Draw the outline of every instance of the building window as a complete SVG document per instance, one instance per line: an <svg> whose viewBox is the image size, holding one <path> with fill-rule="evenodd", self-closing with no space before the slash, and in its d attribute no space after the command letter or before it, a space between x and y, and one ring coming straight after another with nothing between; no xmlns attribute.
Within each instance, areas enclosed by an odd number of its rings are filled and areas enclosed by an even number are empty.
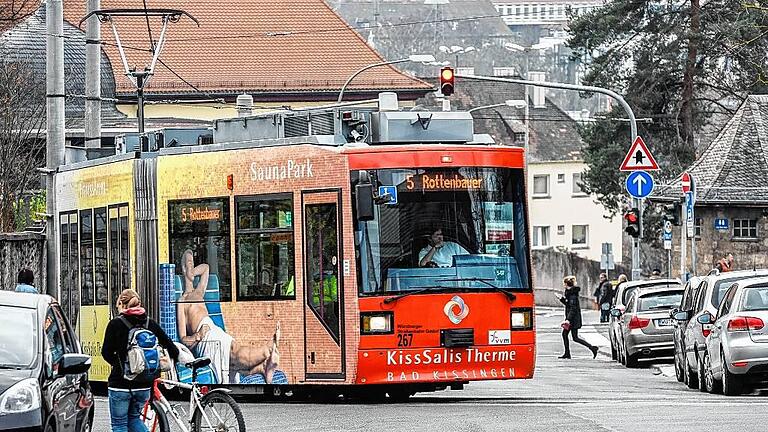
<svg viewBox="0 0 768 432"><path fill-rule="evenodd" d="M565 174L563 173L561 173L557 175L557 182L560 183L565 183Z"/></svg>
<svg viewBox="0 0 768 432"><path fill-rule="evenodd" d="M588 225L572 225L572 245L577 246L587 246L588 242Z"/></svg>
<svg viewBox="0 0 768 432"><path fill-rule="evenodd" d="M582 177L582 173L574 173L572 177L573 182L572 185L572 194L576 196L585 196L587 195L583 189Z"/></svg>
<svg viewBox="0 0 768 432"><path fill-rule="evenodd" d="M565 225L558 225L557 228L557 234L560 235L564 235L565 233Z"/></svg>
<svg viewBox="0 0 768 432"><path fill-rule="evenodd" d="M295 298L294 274L294 256L293 205L291 195L271 196L239 198L236 203L237 221L236 249L237 263L237 300L247 300L284 298L291 299Z"/></svg>
<svg viewBox="0 0 768 432"><path fill-rule="evenodd" d="M736 239L742 238L743 239L757 239L757 219L733 219L733 237Z"/></svg>
<svg viewBox="0 0 768 432"><path fill-rule="evenodd" d="M514 132L514 142L519 143L521 143L525 141L525 132Z"/></svg>
<svg viewBox="0 0 768 432"><path fill-rule="evenodd" d="M533 247L548 247L550 244L550 226L533 226Z"/></svg>
<svg viewBox="0 0 768 432"><path fill-rule="evenodd" d="M549 196L549 175L533 175L533 197L545 197Z"/></svg>
<svg viewBox="0 0 768 432"><path fill-rule="evenodd" d="M702 218L695 218L694 225L694 231L695 237L700 238L701 236L701 232L702 228L703 220Z"/></svg>

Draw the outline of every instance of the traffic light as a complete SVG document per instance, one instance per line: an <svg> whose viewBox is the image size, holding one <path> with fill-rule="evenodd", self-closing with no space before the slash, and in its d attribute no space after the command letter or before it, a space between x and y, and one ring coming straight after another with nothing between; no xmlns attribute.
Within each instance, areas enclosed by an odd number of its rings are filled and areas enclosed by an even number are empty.
<svg viewBox="0 0 768 432"><path fill-rule="evenodd" d="M628 222L625 231L632 237L637 239L640 235L640 213L637 208L633 208L624 214L624 219Z"/></svg>
<svg viewBox="0 0 768 432"><path fill-rule="evenodd" d="M663 205L663 219L666 221L670 221L673 225L677 226L681 226L681 214L680 216L681 209L679 205L672 204L668 205Z"/></svg>
<svg viewBox="0 0 768 432"><path fill-rule="evenodd" d="M451 96L454 92L454 83L455 77L453 68L449 67L445 67L441 69L440 76L440 92L445 96Z"/></svg>

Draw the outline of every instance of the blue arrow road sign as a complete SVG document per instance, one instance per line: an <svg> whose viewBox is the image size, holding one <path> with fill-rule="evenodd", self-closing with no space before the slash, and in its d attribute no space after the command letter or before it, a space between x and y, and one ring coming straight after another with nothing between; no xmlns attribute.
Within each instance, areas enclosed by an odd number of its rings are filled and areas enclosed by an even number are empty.
<svg viewBox="0 0 768 432"><path fill-rule="evenodd" d="M625 185L630 195L636 198L643 198L651 194L654 187L654 182L651 175L644 171L634 171L627 177Z"/></svg>

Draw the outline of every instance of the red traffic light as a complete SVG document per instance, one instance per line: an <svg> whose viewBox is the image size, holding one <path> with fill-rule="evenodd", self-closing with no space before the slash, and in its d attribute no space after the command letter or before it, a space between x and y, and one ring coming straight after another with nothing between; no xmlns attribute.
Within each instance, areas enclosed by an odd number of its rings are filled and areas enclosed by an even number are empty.
<svg viewBox="0 0 768 432"><path fill-rule="evenodd" d="M445 67L441 69L440 76L440 92L445 96L449 96L454 93L454 85L455 77L453 68L449 67Z"/></svg>
<svg viewBox="0 0 768 432"><path fill-rule="evenodd" d="M640 214L639 209L633 208L626 213L625 213L623 217L627 221L627 225L625 231L632 237L637 238L641 235L640 218Z"/></svg>

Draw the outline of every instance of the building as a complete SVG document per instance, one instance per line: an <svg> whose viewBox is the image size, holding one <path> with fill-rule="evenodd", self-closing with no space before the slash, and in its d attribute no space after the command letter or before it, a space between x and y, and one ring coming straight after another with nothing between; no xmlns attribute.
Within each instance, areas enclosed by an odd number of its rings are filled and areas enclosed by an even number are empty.
<svg viewBox="0 0 768 432"><path fill-rule="evenodd" d="M768 268L768 187L765 183L768 173L768 95L750 95L743 103L717 136L686 171L693 175L696 194L694 210L696 257L695 274L706 274L718 260L728 253L734 253L736 269ZM679 206L682 199L681 175L668 184L658 186L651 198L656 203ZM673 275L680 275L681 241L681 228L685 229L685 218L683 214L683 227L673 227L672 270ZM688 272L691 268L691 243L688 239L686 266Z"/></svg>
<svg viewBox="0 0 768 432"><path fill-rule="evenodd" d="M527 175L532 249L552 248L572 251L583 257L600 261L603 243L611 243L615 262L621 262L622 252L622 220L618 217L607 219L608 212L589 195L583 192L580 185L582 172L587 168L581 156L582 141L579 134L577 123L549 99L545 97L542 89L533 89L529 99L528 171ZM474 119L475 133L487 133L496 140L509 145L524 146L526 132L525 109L507 106L504 101L525 99L525 92L523 86L495 82L463 81L456 86L456 93L451 97L452 109L477 109L472 112ZM418 102L422 107L435 105L434 94Z"/></svg>
<svg viewBox="0 0 768 432"><path fill-rule="evenodd" d="M182 10L197 18L199 26L186 17L169 24L164 45L153 76L145 92L148 103L144 111L147 118L176 118L209 120L236 116L235 103L237 96L245 93L253 96L256 111L324 104L336 100L340 89L349 76L365 66L384 60L322 0L235 0L224 2L209 0L167 0L162 3L163 8ZM346 94L349 99L374 98L379 91L397 91L401 100L412 100L431 90L431 86L389 65L362 73L349 86ZM113 16L113 21L125 50L128 64L142 69L151 63L151 44L146 17ZM102 46L116 77L116 98L127 101L116 106L129 117L136 117L135 88L127 78L110 23L101 23ZM67 22L77 24L86 15L85 0L64 0L64 17ZM145 6L142 0L101 0L101 9L140 9ZM162 28L160 18L150 16L149 25L154 42L158 40Z"/></svg>
<svg viewBox="0 0 768 432"><path fill-rule="evenodd" d="M511 0L493 0L493 4L507 25L513 28L519 26L544 26L562 29L566 26L569 19L569 12L577 16L590 11L603 5L603 0Z"/></svg>

